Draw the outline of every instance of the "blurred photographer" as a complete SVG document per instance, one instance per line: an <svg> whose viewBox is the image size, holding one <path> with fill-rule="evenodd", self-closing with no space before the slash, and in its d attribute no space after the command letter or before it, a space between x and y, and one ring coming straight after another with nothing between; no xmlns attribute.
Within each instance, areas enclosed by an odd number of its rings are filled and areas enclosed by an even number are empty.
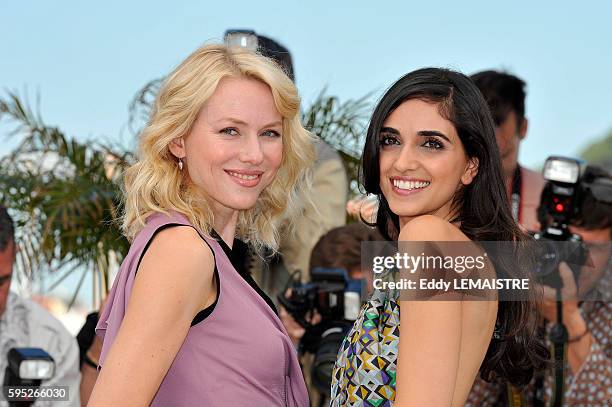
<svg viewBox="0 0 612 407"><path fill-rule="evenodd" d="M11 348L40 348L46 351L55 361L55 374L51 379L42 382L42 386L68 386L69 401L52 403L48 401L38 401L33 405L38 406L56 405L79 406L79 353L76 340L57 319L35 302L21 298L9 290L16 250L13 221L5 208L0 205L0 383L4 383L4 377L7 365L7 354ZM3 400L3 395L0 391L0 400Z"/></svg>
<svg viewBox="0 0 612 407"><path fill-rule="evenodd" d="M526 86L525 82L516 76L503 72L488 70L473 74L471 78L484 96L491 111L495 126L496 139L502 162L503 173L509 198L511 203L513 216L518 223L528 231L535 231L539 230L536 214L540 199L540 194L544 185L544 180L540 173L521 166L518 161L520 143L527 137L528 127L528 120L525 113Z"/></svg>
<svg viewBox="0 0 612 407"><path fill-rule="evenodd" d="M610 243L612 236L612 176L601 168L587 166L583 177L586 188L576 219L569 227L570 232L580 236L588 250L588 257L591 263L584 266L576 276L567 264L561 263L558 271L562 281L561 295L563 323L567 330L567 359L565 387L565 398L569 405L586 404L603 404L612 400L612 306L610 293L612 249ZM557 295L554 289L544 286L545 300L542 305L541 311L546 321L547 330L557 319ZM546 398L550 398L552 382L545 380ZM545 189L542 200L548 199ZM544 215L540 222L547 222Z"/></svg>
<svg viewBox="0 0 612 407"><path fill-rule="evenodd" d="M334 228L321 237L312 250L309 264L311 272L312 283L300 284L298 279L280 302L288 307L280 306L280 318L293 342L298 346L302 355L303 367L313 405L323 405L330 390L332 369L342 340L347 330L352 324L361 306L361 300L354 290L358 290L354 284L359 282L361 287L372 288L372 273L368 270L363 270L361 266L361 242L384 240L375 229L360 223L353 223L348 225ZM338 306L330 306L329 297L337 298ZM338 275L344 272L347 283L343 285Z"/></svg>
<svg viewBox="0 0 612 407"><path fill-rule="evenodd" d="M562 300L558 306L556 289L544 285L544 301L540 309L544 318L543 327L548 345L554 350L554 337L552 333L557 322L557 306L562 310L562 322L567 333L562 341L564 348L564 375L562 385L556 383L554 364L543 377L536 377L522 394L522 405L544 406L550 404L558 387L563 390L562 405L581 406L608 405L612 399L612 316L611 277L612 251L610 241L612 237L612 176L600 168L587 166L578 187L577 215L571 219L568 232L579 235L586 246L588 262L576 273L563 261L557 269L561 284L560 293ZM489 383L479 380L475 383L466 406L492 406L505 405L506 388L503 384ZM545 208L554 202L554 196L550 192L552 185L549 181L542 195L542 204L539 210L541 224L545 227L550 224L549 211Z"/></svg>

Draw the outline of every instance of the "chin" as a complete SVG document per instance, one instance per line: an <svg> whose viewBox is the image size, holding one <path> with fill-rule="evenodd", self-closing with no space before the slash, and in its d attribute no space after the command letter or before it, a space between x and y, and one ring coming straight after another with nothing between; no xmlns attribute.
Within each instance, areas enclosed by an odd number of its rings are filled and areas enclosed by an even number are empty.
<svg viewBox="0 0 612 407"><path fill-rule="evenodd" d="M423 211L413 207L412 208L403 206L400 206L390 205L390 208L393 213L400 217L413 217L425 214L425 211Z"/></svg>
<svg viewBox="0 0 612 407"><path fill-rule="evenodd" d="M255 205L255 203L251 204L247 204L243 203L239 204L238 203L229 205L226 206L232 209L232 210L239 211L246 211L252 209Z"/></svg>
<svg viewBox="0 0 612 407"><path fill-rule="evenodd" d="M242 211L248 210L254 208L257 202L257 198L253 200L242 200L238 202L233 202L227 205L229 207L235 210Z"/></svg>

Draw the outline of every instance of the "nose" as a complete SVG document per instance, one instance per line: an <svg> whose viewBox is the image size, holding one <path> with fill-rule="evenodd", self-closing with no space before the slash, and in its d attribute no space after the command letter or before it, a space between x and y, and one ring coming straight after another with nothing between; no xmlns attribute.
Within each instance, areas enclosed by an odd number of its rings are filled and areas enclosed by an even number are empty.
<svg viewBox="0 0 612 407"><path fill-rule="evenodd" d="M401 173L409 171L415 170L419 167L419 163L418 158L416 151L409 145L403 145L400 154L396 158L393 164L395 170Z"/></svg>
<svg viewBox="0 0 612 407"><path fill-rule="evenodd" d="M263 152L258 135L251 135L245 138L240 153L240 160L245 163L253 165L258 165L262 163L264 156Z"/></svg>

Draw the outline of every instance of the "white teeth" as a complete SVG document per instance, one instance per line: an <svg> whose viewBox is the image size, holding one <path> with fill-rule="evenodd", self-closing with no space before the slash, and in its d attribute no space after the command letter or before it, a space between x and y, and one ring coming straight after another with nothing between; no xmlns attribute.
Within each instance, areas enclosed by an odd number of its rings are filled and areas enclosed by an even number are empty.
<svg viewBox="0 0 612 407"><path fill-rule="evenodd" d="M229 174L235 177L245 180L253 180L257 178L259 176L257 175L251 175L241 174L229 171L228 172Z"/></svg>
<svg viewBox="0 0 612 407"><path fill-rule="evenodd" d="M406 181L395 179L393 181L393 185L399 189L407 190L411 190L423 188L429 185L430 183L431 182L423 181Z"/></svg>

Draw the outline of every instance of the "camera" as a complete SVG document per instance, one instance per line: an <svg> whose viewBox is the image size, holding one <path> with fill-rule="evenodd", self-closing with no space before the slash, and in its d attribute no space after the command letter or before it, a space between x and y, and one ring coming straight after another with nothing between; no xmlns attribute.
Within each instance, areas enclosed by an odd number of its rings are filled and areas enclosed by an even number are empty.
<svg viewBox="0 0 612 407"><path fill-rule="evenodd" d="M225 42L227 46L236 46L246 48L256 52L259 46L259 42L257 34L253 30L241 29L230 29L225 32L224 37Z"/></svg>
<svg viewBox="0 0 612 407"><path fill-rule="evenodd" d="M44 380L49 380L54 376L55 370L55 363L53 358L45 351L39 348L11 348L7 355L8 366L6 368L3 384L4 394L5 398L10 400L11 396L7 393L9 387L39 387ZM16 402L16 401L9 402L9 406L17 405L24 406L33 404L36 400L34 397L29 400Z"/></svg>
<svg viewBox="0 0 612 407"><path fill-rule="evenodd" d="M300 343L302 351L314 354L314 360L311 373L312 384L323 394L329 395L333 367L343 339L357 318L361 307L362 294L365 287L364 281L349 278L347 271L343 269L314 268L311 272L311 283L301 283L293 276L289 281L287 288L291 288L288 298L283 293L278 296L279 301L287 311L306 331ZM312 315L316 310L321 316L321 322L313 325L307 321L307 315Z"/></svg>
<svg viewBox="0 0 612 407"><path fill-rule="evenodd" d="M569 227L579 215L580 208L585 195L591 191L593 184L584 178L586 164L583 160L557 156L552 156L546 159L543 171L543 176L547 182L542 192L538 216L542 225L542 230L533 235L534 239L542 243L537 245L535 276L541 283L554 288L561 288L562 284L558 271L559 262L566 262L574 274L576 280L581 267L586 262L588 255L587 250L580 236L570 232Z"/></svg>

